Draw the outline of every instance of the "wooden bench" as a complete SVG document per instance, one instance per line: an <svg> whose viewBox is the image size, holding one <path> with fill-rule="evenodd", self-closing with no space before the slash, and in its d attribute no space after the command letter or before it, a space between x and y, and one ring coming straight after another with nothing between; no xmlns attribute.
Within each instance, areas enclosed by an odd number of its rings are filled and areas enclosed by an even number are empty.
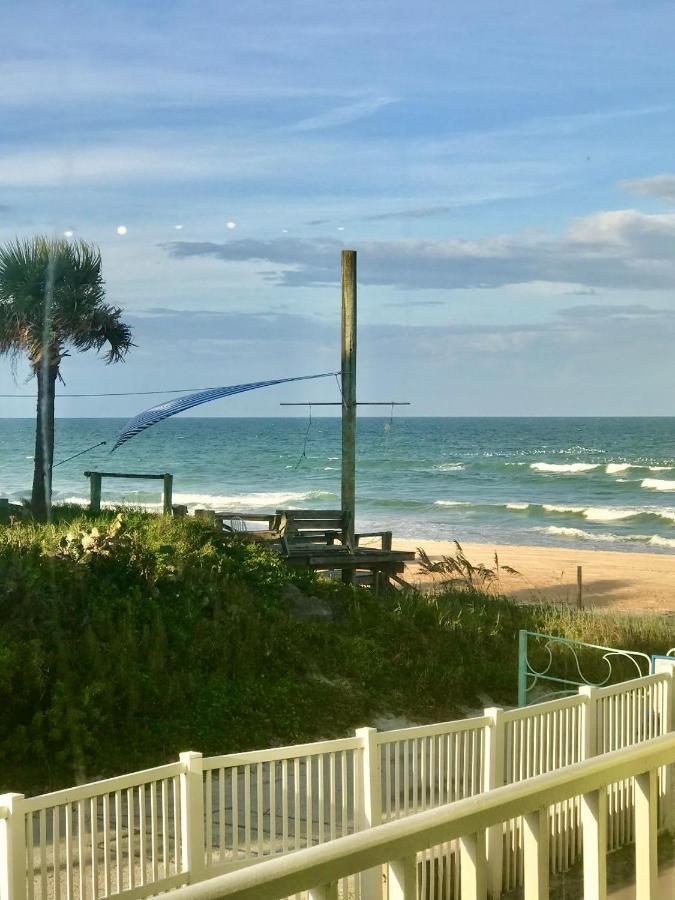
<svg viewBox="0 0 675 900"><path fill-rule="evenodd" d="M279 552L289 565L321 571L341 571L345 581L353 581L358 572L366 572L375 586L388 583L390 579L401 583L406 563L415 559L414 551L392 551L392 532L378 531L355 534L352 541L349 515L341 510L314 510L278 509L275 514L256 514L220 511L212 515L214 519L226 533L240 533L248 539L264 541ZM247 522L266 524L266 529L248 531ZM365 547L362 542L367 539L378 539L379 547Z"/></svg>

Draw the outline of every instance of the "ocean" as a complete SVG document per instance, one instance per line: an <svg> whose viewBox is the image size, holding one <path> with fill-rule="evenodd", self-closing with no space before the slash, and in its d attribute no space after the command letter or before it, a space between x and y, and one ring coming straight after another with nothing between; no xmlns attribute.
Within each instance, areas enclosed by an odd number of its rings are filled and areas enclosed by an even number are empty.
<svg viewBox="0 0 675 900"><path fill-rule="evenodd" d="M357 526L363 530L392 529L397 537L563 546L675 553L675 418L395 418L361 418L358 427L357 482ZM174 474L174 502L186 505L261 512L282 506L331 508L339 505L340 420L315 417L310 428L303 418L177 418L148 429L111 455L109 449L127 420L106 418L60 419L56 427L55 463L104 439L108 444L54 469L54 501L85 503L89 494L85 469ZM29 494L32 475L33 421L29 419L0 419L0 495L17 500ZM160 504L158 483L107 479L103 485L103 501L142 505Z"/></svg>

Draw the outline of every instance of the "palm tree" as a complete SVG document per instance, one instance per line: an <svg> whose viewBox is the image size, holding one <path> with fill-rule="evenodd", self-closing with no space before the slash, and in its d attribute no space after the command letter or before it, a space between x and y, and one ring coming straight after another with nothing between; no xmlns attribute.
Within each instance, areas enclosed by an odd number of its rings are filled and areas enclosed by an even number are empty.
<svg viewBox="0 0 675 900"><path fill-rule="evenodd" d="M25 353L37 382L37 411L33 482L31 503L34 516L41 520L48 518L51 504L51 480L54 444L54 409L56 382L60 377L60 365L70 348L80 351L106 348L104 358L107 363L120 362L132 345L130 328L121 320L121 310L104 302L105 293L100 252L96 246L85 242L37 236L29 240L15 240L0 248L0 356L9 354L13 362Z"/></svg>

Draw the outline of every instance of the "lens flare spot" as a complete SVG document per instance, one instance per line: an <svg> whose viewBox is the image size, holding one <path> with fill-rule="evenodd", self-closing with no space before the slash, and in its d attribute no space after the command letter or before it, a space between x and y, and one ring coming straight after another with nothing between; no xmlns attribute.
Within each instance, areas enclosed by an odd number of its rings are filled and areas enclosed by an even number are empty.
<svg viewBox="0 0 675 900"><path fill-rule="evenodd" d="M120 236L122 236L126 235L128 231L127 226L123 225L119 225L116 229L116 233Z"/></svg>
<svg viewBox="0 0 675 900"><path fill-rule="evenodd" d="M237 223L233 221L229 221L225 224L228 230L233 230L237 227Z"/></svg>

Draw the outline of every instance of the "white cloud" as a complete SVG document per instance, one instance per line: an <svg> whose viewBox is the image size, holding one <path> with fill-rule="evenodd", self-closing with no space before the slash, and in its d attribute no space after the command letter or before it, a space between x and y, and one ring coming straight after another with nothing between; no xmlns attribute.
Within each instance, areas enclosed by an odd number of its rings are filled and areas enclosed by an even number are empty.
<svg viewBox="0 0 675 900"><path fill-rule="evenodd" d="M662 174L649 177L627 180L620 182L620 187L632 191L651 197L658 199L670 204L675 202L675 175L667 174Z"/></svg>
<svg viewBox="0 0 675 900"><path fill-rule="evenodd" d="M649 215L633 209L597 213L574 221L562 236L528 232L499 235L481 239L370 241L351 242L359 252L359 278L362 283L417 289L495 288L537 281L595 287L657 289L675 286L675 214ZM279 238L268 240L229 241L223 244L211 242L173 242L164 246L174 258L205 256L228 261L262 261L266 268L287 267L269 276L270 281L282 285L304 286L333 283L338 279L337 262L342 243L332 238L309 240Z"/></svg>

